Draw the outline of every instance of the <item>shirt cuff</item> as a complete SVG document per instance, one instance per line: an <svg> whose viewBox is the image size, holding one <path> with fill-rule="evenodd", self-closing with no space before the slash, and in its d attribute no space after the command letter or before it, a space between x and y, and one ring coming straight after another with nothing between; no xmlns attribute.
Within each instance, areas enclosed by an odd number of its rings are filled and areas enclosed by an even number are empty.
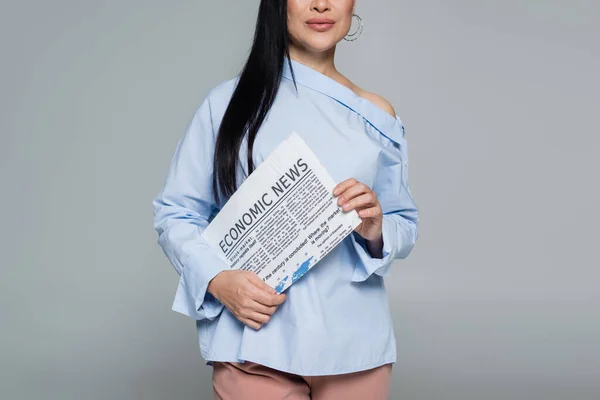
<svg viewBox="0 0 600 400"><path fill-rule="evenodd" d="M393 221L391 221L384 215L382 223L382 235L383 241L382 258L375 258L371 256L367 248L366 240L355 231L350 235L352 239L353 245L357 253L360 260L355 268L352 279L353 282L361 282L366 280L373 274L384 276L388 275L391 264L395 257L395 249L393 244L396 243L395 232L393 225Z"/></svg>
<svg viewBox="0 0 600 400"><path fill-rule="evenodd" d="M172 310L199 320L206 319L210 320L215 319L222 311L225 306L207 291L208 283L219 273L230 268L217 256L210 256L202 258L202 261L195 260L189 260L183 269L180 279L179 286L173 304Z"/></svg>
<svg viewBox="0 0 600 400"><path fill-rule="evenodd" d="M212 320L218 316L222 311L224 309L224 305L217 299L213 295L206 291L206 294L200 308L204 310L204 315L208 320Z"/></svg>

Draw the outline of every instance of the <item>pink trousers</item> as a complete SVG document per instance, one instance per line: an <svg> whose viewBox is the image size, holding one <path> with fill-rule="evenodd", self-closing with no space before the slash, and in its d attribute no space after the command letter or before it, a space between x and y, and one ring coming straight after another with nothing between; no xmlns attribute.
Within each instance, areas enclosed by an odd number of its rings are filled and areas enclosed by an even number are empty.
<svg viewBox="0 0 600 400"><path fill-rule="evenodd" d="M346 374L322 376L300 376L275 370L256 363L248 362L243 363L213 362L213 387L215 400L325 400L388 400L392 368L392 364L388 364L369 370Z"/></svg>

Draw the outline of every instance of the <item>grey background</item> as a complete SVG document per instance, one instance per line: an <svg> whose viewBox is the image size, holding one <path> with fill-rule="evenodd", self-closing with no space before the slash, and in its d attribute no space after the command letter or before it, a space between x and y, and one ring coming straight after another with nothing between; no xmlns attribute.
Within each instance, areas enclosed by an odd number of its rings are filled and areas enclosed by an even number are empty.
<svg viewBox="0 0 600 400"><path fill-rule="evenodd" d="M394 368L393 399L565 399L600 399L600 305L598 261L598 184L600 33L600 7L596 1L359 0L357 10L366 25L361 39L339 45L338 68L359 85L390 100L405 123L409 142L411 188L421 212L420 239L409 259L397 262L388 283L400 355ZM161 187L177 141L209 88L237 74L250 46L258 1L25 1L3 2L0 17L0 133L0 209L2 213L0 235L0 399L210 399L211 371L200 358L194 322L170 310L178 277L158 247L152 224L151 200Z"/></svg>

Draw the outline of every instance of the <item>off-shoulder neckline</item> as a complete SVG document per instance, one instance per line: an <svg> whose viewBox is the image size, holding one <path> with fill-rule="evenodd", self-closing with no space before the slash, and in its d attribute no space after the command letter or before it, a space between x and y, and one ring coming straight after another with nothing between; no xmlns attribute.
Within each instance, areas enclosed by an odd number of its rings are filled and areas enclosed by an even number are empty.
<svg viewBox="0 0 600 400"><path fill-rule="evenodd" d="M382 134L392 140L398 142L400 137L404 137L404 131L401 119L398 115L393 116L376 105L369 100L359 95L348 87L328 76L306 65L292 59L285 57L284 64L283 77L290 80L293 78L288 64L288 60L291 62L295 79L297 83L304 86L321 93L339 102L360 115Z"/></svg>

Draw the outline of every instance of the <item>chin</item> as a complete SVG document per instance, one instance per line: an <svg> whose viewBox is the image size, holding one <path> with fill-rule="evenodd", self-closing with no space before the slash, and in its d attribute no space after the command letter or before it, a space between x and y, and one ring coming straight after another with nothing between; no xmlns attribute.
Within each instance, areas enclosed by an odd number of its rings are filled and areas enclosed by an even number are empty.
<svg viewBox="0 0 600 400"><path fill-rule="evenodd" d="M324 52L334 47L338 42L337 38L329 37L330 38L324 37L319 38L313 38L306 40L302 42L303 47L312 52Z"/></svg>

